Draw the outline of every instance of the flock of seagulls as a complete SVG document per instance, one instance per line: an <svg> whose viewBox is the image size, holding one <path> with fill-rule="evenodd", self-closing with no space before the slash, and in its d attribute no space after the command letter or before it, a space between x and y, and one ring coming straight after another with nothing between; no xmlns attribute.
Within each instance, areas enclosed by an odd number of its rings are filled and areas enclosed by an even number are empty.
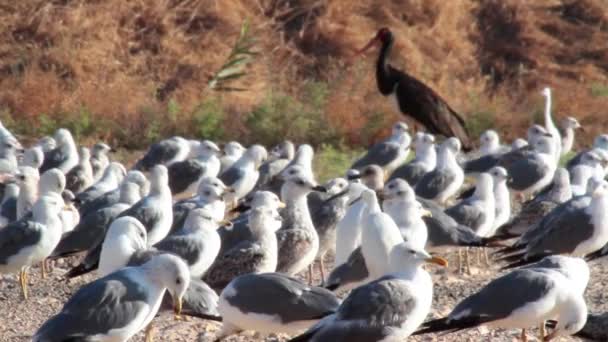
<svg viewBox="0 0 608 342"><path fill-rule="evenodd" d="M34 342L79 340L124 341L145 330L147 342L154 338L154 318L161 310L221 322L222 329L213 337L217 341L244 330L292 335L292 341L395 341L413 335L453 332L485 325L494 328L522 329L521 340L527 340L526 328L541 327L541 341L581 332L589 316L583 295L592 275L586 261L608 255L608 135L597 136L592 147L580 151L563 167L559 161L573 153L578 120L567 117L558 128L553 121L550 89L543 90L546 102L544 123L530 127L526 136L508 145L501 144L499 134L491 129L480 136L480 148L464 154L472 146L460 117L433 92L425 98L420 91L431 89L385 62L394 38L388 29L381 29L367 47L382 43L377 73L381 94L395 96L401 110L427 110L430 117L420 121L430 130L413 133L404 121L394 124L391 137L374 145L343 174L320 185L313 172L314 148L286 141L269 150L257 144L246 147L235 141L219 146L211 141L172 137L153 144L131 169L112 159L110 146L101 142L89 148L77 145L68 129L58 129L53 137L44 137L26 149L10 131L0 125L0 170L4 184L0 213L0 273L17 273L24 300L36 296L36 288L30 289L29 269L39 264L44 278L55 260L68 257L80 262L63 275L69 279L89 274L92 280L76 291L56 315L50 317L33 335ZM446 317L428 319L433 303L432 269L424 264L447 267L447 261L436 254L456 248L462 258L457 272L470 271L469 249L482 250L486 263L497 262L506 271L460 302ZM333 269L325 270L324 257L335 254ZM322 282L314 285L313 266L318 263ZM407 90L415 89L420 103L408 102ZM430 110L431 103L444 107L441 112Z"/></svg>

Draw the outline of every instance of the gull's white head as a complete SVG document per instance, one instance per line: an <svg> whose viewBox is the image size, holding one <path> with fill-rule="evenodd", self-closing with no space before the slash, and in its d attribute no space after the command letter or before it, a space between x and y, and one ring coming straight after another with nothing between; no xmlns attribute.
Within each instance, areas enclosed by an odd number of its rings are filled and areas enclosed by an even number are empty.
<svg viewBox="0 0 608 342"><path fill-rule="evenodd" d="M285 204L281 201L277 195L272 192L268 191L256 191L253 196L251 203L251 207L254 209L259 208L267 208L273 210L277 210L280 208L284 208Z"/></svg>
<svg viewBox="0 0 608 342"><path fill-rule="evenodd" d="M141 171L135 170L130 170L126 175L124 179L125 182L136 183L139 187L140 196L142 197L147 195L149 193L150 187L150 183L146 177Z"/></svg>
<svg viewBox="0 0 608 342"><path fill-rule="evenodd" d="M507 171L505 168L498 166L492 168L489 172L492 177L495 184L506 182L509 176Z"/></svg>
<svg viewBox="0 0 608 342"><path fill-rule="evenodd" d="M582 127L578 120L576 118L572 117L567 117L563 119L561 123L562 128L567 129L577 129Z"/></svg>
<svg viewBox="0 0 608 342"><path fill-rule="evenodd" d="M416 200L416 196L414 191L410 185L406 181L402 179L397 178L388 182L384 187L382 194L385 201L402 200L408 202L412 202Z"/></svg>
<svg viewBox="0 0 608 342"><path fill-rule="evenodd" d="M147 231L140 221L130 216L124 216L119 218L118 218L111 223L105 238L108 241L116 241L120 238L125 238L128 242L133 250L142 250L147 248Z"/></svg>
<svg viewBox="0 0 608 342"><path fill-rule="evenodd" d="M329 195L335 195L342 192L346 191L347 188L349 183L346 179L339 177L330 180L323 185Z"/></svg>
<svg viewBox="0 0 608 342"><path fill-rule="evenodd" d="M400 270L414 267L414 269L426 263L431 263L445 267L449 264L444 258L432 256L427 252L421 249L414 247L411 242L405 241L393 247L389 254L389 262L394 273Z"/></svg>
<svg viewBox="0 0 608 342"><path fill-rule="evenodd" d="M170 294L174 304L174 312L178 315L181 313L183 297L190 284L190 274L188 266L181 258L171 254L162 254L153 257L145 264L142 267L153 273L155 278L160 280L161 285L166 288Z"/></svg>
<svg viewBox="0 0 608 342"><path fill-rule="evenodd" d="M213 142L209 140L205 140L200 143L200 144L198 149L201 156L206 156L217 155L221 154L221 149Z"/></svg>
<svg viewBox="0 0 608 342"><path fill-rule="evenodd" d="M546 97L550 97L551 95L551 89L549 87L545 87L541 92L542 95Z"/></svg>
<svg viewBox="0 0 608 342"><path fill-rule="evenodd" d="M168 172L167 168L163 165L157 165L152 168L150 180L151 184L151 191L159 191L164 188L168 187Z"/></svg>
<svg viewBox="0 0 608 342"><path fill-rule="evenodd" d="M256 169L265 161L267 160L268 156L267 150L261 145L255 144L257 145L253 145L246 150L245 155L253 161Z"/></svg>
<svg viewBox="0 0 608 342"><path fill-rule="evenodd" d="M451 152L452 155L455 155L459 153L461 149L461 143L458 139L454 137L450 137L443 142L440 147L442 150Z"/></svg>
<svg viewBox="0 0 608 342"><path fill-rule="evenodd" d="M608 150L608 134L601 134L594 139L594 144L592 145L596 148L599 148L604 150Z"/></svg>
<svg viewBox="0 0 608 342"><path fill-rule="evenodd" d="M65 188L66 184L66 178L64 174L59 169L53 168L43 173L40 177L39 188L39 192L42 194L46 194L51 192L61 194Z"/></svg>
<svg viewBox="0 0 608 342"><path fill-rule="evenodd" d="M248 217L248 224L250 228L254 231L266 230L274 233L280 229L282 225L282 219L277 211L267 207L258 208L252 209Z"/></svg>
<svg viewBox="0 0 608 342"><path fill-rule="evenodd" d="M240 157L245 151L245 149L239 142L235 141L230 141L224 145L224 153L229 156L231 156Z"/></svg>
<svg viewBox="0 0 608 342"><path fill-rule="evenodd" d="M64 128L59 128L55 133L54 138L58 146L62 146L70 144L73 144L74 142L72 135L70 131Z"/></svg>

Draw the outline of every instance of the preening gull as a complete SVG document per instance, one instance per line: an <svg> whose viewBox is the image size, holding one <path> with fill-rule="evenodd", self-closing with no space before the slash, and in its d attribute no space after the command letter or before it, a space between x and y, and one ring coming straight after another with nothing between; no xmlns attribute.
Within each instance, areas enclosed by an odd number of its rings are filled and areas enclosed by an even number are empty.
<svg viewBox="0 0 608 342"><path fill-rule="evenodd" d="M521 237L527 242L517 244L515 248L507 249L511 254L503 259L513 263L506 267L515 267L537 261L548 255L559 254L566 254L576 256L583 256L595 252L603 247L608 241L608 213L605 209L608 205L608 182L602 181L594 191L590 201L579 197L556 208L544 218L530 235Z"/></svg>
<svg viewBox="0 0 608 342"><path fill-rule="evenodd" d="M189 212L183 227L154 245L158 250L168 252L180 256L188 265L192 278L199 278L205 273L212 264L219 253L221 240L217 231L219 224L213 217L211 212L205 208L197 208Z"/></svg>
<svg viewBox="0 0 608 342"><path fill-rule="evenodd" d="M26 166L20 167L18 172L15 176L19 185L19 195L17 199L16 218L20 219L30 212L34 204L38 197L38 185L40 177L37 169Z"/></svg>
<svg viewBox="0 0 608 342"><path fill-rule="evenodd" d="M224 171L231 167L242 155L246 150L239 142L235 141L230 141L224 145L223 152L224 150L224 155L220 157L220 172Z"/></svg>
<svg viewBox="0 0 608 342"><path fill-rule="evenodd" d="M548 341L557 336L574 334L584 326L587 316L587 309L581 288L580 280L572 279L559 268L549 267L542 267L542 261L538 267L534 265L529 268L519 269L493 280L476 293L461 301L447 317L433 320L424 323L422 329L415 334L435 333L443 331L452 332L476 327L482 325L487 325L494 328L523 329L543 325L546 320L555 318L559 322L557 328L547 336L542 336L541 341ZM581 260L574 263L574 267L583 268L588 268L585 262ZM522 333L522 340L526 340L525 329Z"/></svg>
<svg viewBox="0 0 608 342"><path fill-rule="evenodd" d="M57 258L64 257L85 251L92 250L101 245L106 234L107 230L110 225L118 216L122 212L130 207L139 200L139 185L129 182L123 182L120 187L120 197L118 202L108 206L89 212L83 216L77 226L71 231L63 235L60 242L52 253L51 258ZM98 258L99 254L97 251L96 255Z"/></svg>
<svg viewBox="0 0 608 342"><path fill-rule="evenodd" d="M253 189L257 182L259 177L258 167L267 159L267 151L262 145L254 145L249 147L242 157L237 161L227 170L220 174L219 179L234 190L229 199L227 199L230 204L244 197Z"/></svg>
<svg viewBox="0 0 608 342"><path fill-rule="evenodd" d="M307 267L311 267L317 254L319 246L319 241L318 236L313 224L308 207L307 196L311 191L327 191L324 187L318 185L311 179L305 176L293 176L287 179L282 189L286 206L282 213L283 219L283 224L281 228L277 233L278 247L278 259L277 272L281 272L290 275L294 275L302 271ZM309 268L309 279L311 276L311 268Z"/></svg>
<svg viewBox="0 0 608 342"><path fill-rule="evenodd" d="M99 142L92 146L91 153L90 162L92 169L93 174L93 178L95 182L99 180L103 174L105 170L110 163L108 153L112 151L112 148L108 145L102 142Z"/></svg>
<svg viewBox="0 0 608 342"><path fill-rule="evenodd" d="M369 165L377 165L383 168L386 173L390 174L407 159L409 152L409 146L411 142L411 138L408 133L408 126L403 122L398 122L393 126L392 135L384 141L374 145L368 150L366 154L356 161L351 167L351 169L361 169Z"/></svg>
<svg viewBox="0 0 608 342"><path fill-rule="evenodd" d="M433 135L420 132L416 134L414 139L415 151L415 157L412 161L397 168L390 176L389 180L400 178L406 180L410 186L415 187L419 180L427 173L431 171L436 167L437 161L437 154L435 146L435 139Z"/></svg>
<svg viewBox="0 0 608 342"><path fill-rule="evenodd" d="M90 150L85 147L79 147L79 159L78 164L66 173L66 189L71 190L75 195L92 185L94 180L93 176L93 172L90 161Z"/></svg>
<svg viewBox="0 0 608 342"><path fill-rule="evenodd" d="M101 179L88 188L76 195L76 202L80 208L88 205L88 204L109 191L116 190L126 175L126 171L123 165L113 161L105 170Z"/></svg>
<svg viewBox="0 0 608 342"><path fill-rule="evenodd" d="M415 190L418 196L427 199L434 200L440 203L444 203L458 191L464 180L464 174L456 160L456 156L460 150L461 145L458 139L452 137L447 139L440 145L439 150L437 164L434 170L424 175L416 185Z"/></svg>
<svg viewBox="0 0 608 342"><path fill-rule="evenodd" d="M414 192L407 182L401 179L395 179L387 183L382 193L384 200L382 207L385 213L389 215L397 225L404 240L409 242L410 245L418 250L424 250L428 239L428 230L422 216L431 216L430 212L422 207L422 206L417 200Z"/></svg>
<svg viewBox="0 0 608 342"><path fill-rule="evenodd" d="M34 204L33 211L33 216L31 220L25 219L13 222L0 230L0 273L10 273L19 271L20 284L24 298L28 299L27 282L27 271L33 264L42 262L45 258L49 256L59 241L62 231L61 222L58 215L63 204L60 199L55 196L43 196Z"/></svg>
<svg viewBox="0 0 608 342"><path fill-rule="evenodd" d="M567 117L562 120L560 127L562 128L561 155L565 155L572 151L574 144L575 134L575 130L582 127L576 118L572 117Z"/></svg>
<svg viewBox="0 0 608 342"><path fill-rule="evenodd" d="M0 204L0 228L3 227L17 219L17 199L19 195L19 191L20 189L18 185L14 183L6 184L2 200Z"/></svg>
<svg viewBox="0 0 608 342"><path fill-rule="evenodd" d="M381 278L353 290L343 302L335 313L325 318L303 334L290 340L294 342L301 341L396 341L405 339L413 333L424 320L431 308L433 293L433 284L430 275L420 266L427 262L435 263L442 266L447 266L447 262L443 259L438 257L432 257L423 250L416 249L406 242L402 242L394 247L390 252L389 271Z"/></svg>
<svg viewBox="0 0 608 342"><path fill-rule="evenodd" d="M106 340L126 341L150 324L158 311L166 290L170 293L174 302L175 313L180 314L182 305L182 299L190 282L190 278L187 266L180 258L172 255L165 254L154 257L142 266L124 268L81 287L67 302L58 314L52 317L42 325L33 337L33 341L40 342L99 339Z"/></svg>
<svg viewBox="0 0 608 342"><path fill-rule="evenodd" d="M175 136L161 141L150 146L148 150L140 160L139 159L133 168L144 172L151 170L155 165L163 165L167 166L173 163L184 160L189 156L193 143L179 136Z"/></svg>
<svg viewBox="0 0 608 342"><path fill-rule="evenodd" d="M253 273L257 274L262 273L275 272L278 261L278 252L276 232L281 226L282 220L276 209L260 207L262 208L252 209L248 216L248 224L251 238L243 241L225 252L217 258L203 279L213 288L222 289L235 278L241 275Z"/></svg>
<svg viewBox="0 0 608 342"><path fill-rule="evenodd" d="M54 138L57 144L57 147L50 151L45 153L43 163L39 170L41 174L50 169L57 168L65 174L75 166L77 165L79 158L75 142L69 130L62 128L56 131Z"/></svg>
<svg viewBox="0 0 608 342"><path fill-rule="evenodd" d="M149 194L136 203L130 208L124 211L120 216L131 216L139 220L146 228L148 232L148 245L154 245L168 235L172 225L173 219L171 191L168 186L168 172L166 167L162 165L157 165L152 168L150 179L151 185Z"/></svg>
<svg viewBox="0 0 608 342"><path fill-rule="evenodd" d="M523 203L518 214L508 222L498 229L495 235L499 237L509 238L519 236L528 230L528 228L537 223L547 214L560 204L564 203L572 198L572 192L570 186L570 179L568 171L564 168L560 168L556 170L552 184L544 190L538 193L534 198Z"/></svg>
<svg viewBox="0 0 608 342"><path fill-rule="evenodd" d="M221 332L216 336L215 342L227 336L245 330L253 330L263 333L285 333L292 334L308 328L324 317L335 312L339 305L340 301L332 292L318 287L307 285L298 280L280 273L265 273L261 274L249 274L237 277L221 292L219 303L219 311L223 319Z"/></svg>

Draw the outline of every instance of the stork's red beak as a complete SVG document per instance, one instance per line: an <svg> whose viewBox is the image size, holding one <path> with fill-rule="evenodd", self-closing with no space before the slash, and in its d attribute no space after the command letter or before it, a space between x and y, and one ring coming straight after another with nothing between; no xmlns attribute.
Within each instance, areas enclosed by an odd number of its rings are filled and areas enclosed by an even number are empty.
<svg viewBox="0 0 608 342"><path fill-rule="evenodd" d="M379 42L379 37L380 36L376 35L362 48L356 51L355 57L356 57L362 54L371 48L375 43Z"/></svg>

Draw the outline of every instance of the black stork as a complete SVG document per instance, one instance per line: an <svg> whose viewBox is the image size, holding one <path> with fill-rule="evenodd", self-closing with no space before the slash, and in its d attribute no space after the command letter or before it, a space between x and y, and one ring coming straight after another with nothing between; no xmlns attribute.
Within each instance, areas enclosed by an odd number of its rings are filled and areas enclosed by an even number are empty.
<svg viewBox="0 0 608 342"><path fill-rule="evenodd" d="M381 28L365 47L356 52L360 55L378 43L381 45L376 68L376 77L378 89L382 95L393 98L402 114L411 116L427 128L431 133L443 135L447 137L455 136L460 139L464 150L471 150L472 142L470 138L463 118L455 111L433 90L422 82L402 71L395 68L387 62L394 42L393 33L387 28Z"/></svg>

